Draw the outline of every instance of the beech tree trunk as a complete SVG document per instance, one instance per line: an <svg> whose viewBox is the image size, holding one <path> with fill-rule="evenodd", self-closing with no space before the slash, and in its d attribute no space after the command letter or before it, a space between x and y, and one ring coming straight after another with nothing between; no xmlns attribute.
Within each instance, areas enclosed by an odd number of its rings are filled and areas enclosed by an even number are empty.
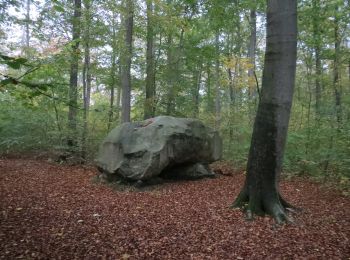
<svg viewBox="0 0 350 260"><path fill-rule="evenodd" d="M173 56L173 39L172 32L170 32L167 38L167 78L168 76L167 83L167 98L166 115L171 115L174 113L174 109L175 83L175 69L174 62L175 64L175 59Z"/></svg>
<svg viewBox="0 0 350 260"><path fill-rule="evenodd" d="M166 110L165 115L174 115L176 112L176 105L175 100L178 90L179 84L182 76L180 71L184 45L184 28L182 28L179 34L179 41L177 44L177 34L171 30L168 32L167 41L167 93ZM173 4L174 4L172 0L167 0L167 3L169 10L168 18L170 22L173 18L172 9L174 8Z"/></svg>
<svg viewBox="0 0 350 260"><path fill-rule="evenodd" d="M78 83L78 74L79 52L79 46L81 27L80 29L81 7L81 0L74 0L74 12L72 22L72 51L70 71L69 101L68 120L68 131L67 144L70 150L70 152L74 152L75 148L77 145L76 139L77 135L77 111L78 103L77 105L78 93L77 87Z"/></svg>
<svg viewBox="0 0 350 260"><path fill-rule="evenodd" d="M174 36L172 32L169 33L167 41L167 71L168 69L167 76L168 77L167 84L168 82L166 115L173 115L176 109L175 102L175 98L176 96L179 79L182 76L179 70L181 57L182 55L184 35L183 29L180 34L180 38L177 46L174 40Z"/></svg>
<svg viewBox="0 0 350 260"><path fill-rule="evenodd" d="M125 49L121 59L122 63L122 108L121 121L122 123L126 122L130 122L131 102L131 73L130 75L132 56L132 41L133 27L134 5L134 0L125 0L126 4L126 13L124 21L125 23L125 46L124 44Z"/></svg>
<svg viewBox="0 0 350 260"><path fill-rule="evenodd" d="M87 149L87 145L86 141L88 134L88 123L90 103L91 89L91 82L92 80L90 67L90 19L91 21L90 5L92 0L84 0L85 11L84 14L85 25L84 32L84 55L83 78L83 101L84 107L83 118L83 122L82 147L82 158L86 158Z"/></svg>
<svg viewBox="0 0 350 260"><path fill-rule="evenodd" d="M235 108L235 79L232 72L231 68L230 67L227 71L228 73L229 83L229 87L230 105L230 114L229 133L229 145L231 146L233 142L233 128L234 124ZM235 72L237 69L237 61L235 64Z"/></svg>
<svg viewBox="0 0 350 260"><path fill-rule="evenodd" d="M119 71L118 70L119 75L119 79L120 79L118 83L117 84L117 89L116 106L116 117L118 121L121 116L121 106L122 90L121 86L122 72L122 66L120 61L119 63L119 67L118 65ZM119 58L121 55L120 53Z"/></svg>
<svg viewBox="0 0 350 260"><path fill-rule="evenodd" d="M315 82L316 92L315 99L316 97L315 103L316 119L318 120L320 117L320 113L321 91L321 78L322 74L321 59L320 55L321 51L321 40L320 35L319 22L317 18L317 14L320 14L320 5L319 0L313 0L312 3L315 14L313 17L313 37L315 42L314 47L315 54L316 76Z"/></svg>
<svg viewBox="0 0 350 260"><path fill-rule="evenodd" d="M195 85L193 93L193 101L194 105L193 110L193 118L197 118L199 114L200 98L200 90L202 79L202 72L203 68L202 59L199 63L198 67L197 76L195 72L193 78L196 78L195 82L194 86Z"/></svg>
<svg viewBox="0 0 350 260"><path fill-rule="evenodd" d="M155 114L155 81L154 58L154 52L153 47L154 43L153 28L153 4L152 0L146 0L147 10L147 40L146 61L147 65L146 70L146 97L144 107L144 119L152 118Z"/></svg>
<svg viewBox="0 0 350 260"><path fill-rule="evenodd" d="M219 57L220 53L219 44L219 32L217 32L215 38L216 52L215 71L215 129L218 130L220 129L221 123L221 102L220 83L220 64Z"/></svg>
<svg viewBox="0 0 350 260"><path fill-rule="evenodd" d="M107 129L110 130L114 115L114 105L115 87L115 65L116 67L115 60L115 55L112 54L112 59L111 57L112 62L111 71L111 76L110 95L110 104L108 116L108 120Z"/></svg>
<svg viewBox="0 0 350 260"><path fill-rule="evenodd" d="M334 59L333 78L333 82L335 101L336 117L338 128L339 131L342 127L342 96L340 84L339 69L340 71L340 60L339 62L340 56L340 48L341 38L339 34L339 27L338 20L335 16L334 25L334 52L335 50Z"/></svg>
<svg viewBox="0 0 350 260"><path fill-rule="evenodd" d="M111 79L110 90L110 105L108 117L108 130L110 130L112 123L114 119L114 103L115 99L116 79L117 69L116 65L117 65L116 61L117 57L117 36L116 31L117 21L117 17L115 13L113 13L112 22L112 39L111 44L112 48L111 65L111 70L110 75Z"/></svg>
<svg viewBox="0 0 350 260"><path fill-rule="evenodd" d="M213 113L213 102L211 92L212 92L211 81L211 65L209 62L206 67L206 77L207 75L206 82L206 99L207 97L206 112L209 113Z"/></svg>
<svg viewBox="0 0 350 260"><path fill-rule="evenodd" d="M115 94L116 76L115 78L116 70L116 56L114 48L113 51L111 59L112 64L111 69L111 76L110 95L110 104L108 118L108 130L110 130L111 125L113 121L114 113L114 98Z"/></svg>
<svg viewBox="0 0 350 260"><path fill-rule="evenodd" d="M255 79L254 72L255 74L255 64L256 44L256 12L253 8L250 12L250 37L249 42L248 55L249 61L252 67L248 70L248 77L250 96L254 98L257 94Z"/></svg>
<svg viewBox="0 0 350 260"><path fill-rule="evenodd" d="M248 219L252 218L254 214L261 215L266 213L272 215L278 223L288 220L286 209L291 207L280 195L278 187L278 178L281 172L283 156L287 133L294 88L296 64L297 22L297 0L268 0L267 9L267 32L265 62L263 74L261 99L258 106L257 116L256 116L247 166L247 175L243 189L238 196L231 207L244 207L247 203L246 210Z"/></svg>

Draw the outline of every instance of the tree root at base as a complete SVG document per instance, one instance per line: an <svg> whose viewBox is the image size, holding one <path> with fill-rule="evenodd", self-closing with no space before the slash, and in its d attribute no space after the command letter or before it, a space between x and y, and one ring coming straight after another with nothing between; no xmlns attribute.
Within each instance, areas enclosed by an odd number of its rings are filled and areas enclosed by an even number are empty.
<svg viewBox="0 0 350 260"><path fill-rule="evenodd" d="M295 207L289 203L280 195L276 196L272 199L266 199L266 197L262 197L258 198L254 196L248 196L248 193L242 191L238 196L234 203L229 208L240 208L244 210L246 215L246 220L253 220L255 215L261 216L268 215L272 216L275 220L277 224L289 223L293 223L293 218L287 213L289 212L294 213L302 210Z"/></svg>

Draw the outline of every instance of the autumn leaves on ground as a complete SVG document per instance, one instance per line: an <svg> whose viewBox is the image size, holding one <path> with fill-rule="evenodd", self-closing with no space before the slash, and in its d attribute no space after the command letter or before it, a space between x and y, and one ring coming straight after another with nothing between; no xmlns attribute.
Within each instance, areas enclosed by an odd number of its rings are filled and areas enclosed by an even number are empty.
<svg viewBox="0 0 350 260"><path fill-rule="evenodd" d="M270 218L258 218L252 222L246 221L240 210L232 210L228 207L238 193L245 175L237 173L230 176L221 175L217 178L195 181L167 183L146 191L119 191L93 181L96 172L94 168L60 165L40 160L16 159L0 159L0 259L205 259L301 259L348 259L350 255L350 199L340 195L338 192L303 179L282 182L282 192L288 200L305 210L294 217L296 223L277 227Z"/></svg>

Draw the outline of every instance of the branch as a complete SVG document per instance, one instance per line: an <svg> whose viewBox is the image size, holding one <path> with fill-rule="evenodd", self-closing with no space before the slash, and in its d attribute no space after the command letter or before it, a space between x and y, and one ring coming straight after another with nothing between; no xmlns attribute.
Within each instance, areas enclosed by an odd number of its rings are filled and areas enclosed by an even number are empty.
<svg viewBox="0 0 350 260"><path fill-rule="evenodd" d="M260 102L261 98L259 83L256 75L255 69L253 72L256 83L256 87L259 99Z"/></svg>

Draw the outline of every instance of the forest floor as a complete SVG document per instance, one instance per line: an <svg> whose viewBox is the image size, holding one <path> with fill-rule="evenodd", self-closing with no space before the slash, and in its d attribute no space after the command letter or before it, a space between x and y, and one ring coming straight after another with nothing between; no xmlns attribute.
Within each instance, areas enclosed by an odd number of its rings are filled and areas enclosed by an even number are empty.
<svg viewBox="0 0 350 260"><path fill-rule="evenodd" d="M194 181L165 183L146 191L119 191L95 181L96 171L93 167L60 165L43 160L13 159L0 159L0 259L198 259L350 259L350 198L343 196L334 189L323 187L306 179L296 178L281 183L282 194L293 204L305 210L294 216L295 224L276 226L269 217L261 217L253 221L245 221L242 211L228 209L241 188L245 174L235 173L230 176L221 175L217 178Z"/></svg>

